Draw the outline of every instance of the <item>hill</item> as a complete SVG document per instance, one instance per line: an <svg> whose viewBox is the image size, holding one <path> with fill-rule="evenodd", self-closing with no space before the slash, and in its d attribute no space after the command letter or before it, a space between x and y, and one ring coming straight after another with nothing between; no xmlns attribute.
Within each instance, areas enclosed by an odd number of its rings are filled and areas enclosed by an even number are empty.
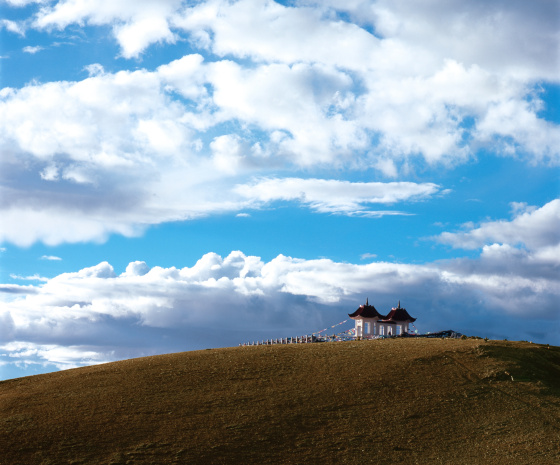
<svg viewBox="0 0 560 465"><path fill-rule="evenodd" d="M216 349L143 358L0 382L0 464L64 464L189 463L198 464L408 463L500 464L523 463L560 464L560 348L519 342L396 338L384 340Z"/></svg>

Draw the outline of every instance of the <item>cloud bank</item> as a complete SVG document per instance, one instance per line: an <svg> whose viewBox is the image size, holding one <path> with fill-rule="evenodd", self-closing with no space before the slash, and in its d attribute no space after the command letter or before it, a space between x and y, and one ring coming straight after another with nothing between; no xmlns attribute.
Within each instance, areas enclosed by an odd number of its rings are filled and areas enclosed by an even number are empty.
<svg viewBox="0 0 560 465"><path fill-rule="evenodd" d="M224 258L215 253L205 254L193 267L177 268L150 267L142 261L131 262L120 275L106 262L71 273L64 273L35 286L0 285L3 304L0 313L0 364L51 364L60 368L158 353L233 345L249 340L309 333L340 321L367 297L381 309L389 309L399 299L418 320L418 327L425 332L451 328L465 333L483 336L532 340L536 342L560 343L558 304L560 293L558 278L560 238L556 226L560 220L560 200L555 200L539 208L525 206L518 208L512 219L467 226L467 231L441 234L436 239L457 247L480 247L480 255L473 259L457 259L420 265L379 262L362 264L342 263L326 259L306 260L280 255L268 262L235 250ZM512 239L509 231L524 223L527 232Z"/></svg>

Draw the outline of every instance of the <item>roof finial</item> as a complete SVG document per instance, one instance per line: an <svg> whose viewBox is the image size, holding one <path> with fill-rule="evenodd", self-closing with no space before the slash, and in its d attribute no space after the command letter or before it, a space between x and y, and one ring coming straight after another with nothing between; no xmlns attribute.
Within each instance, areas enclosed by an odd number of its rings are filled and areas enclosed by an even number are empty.
<svg viewBox="0 0 560 465"><path fill-rule="evenodd" d="M398 308L400 309L401 308L400 303L400 299L398 302Z"/></svg>
<svg viewBox="0 0 560 465"><path fill-rule="evenodd" d="M366 298L366 306L370 305L368 303L368 298Z"/></svg>

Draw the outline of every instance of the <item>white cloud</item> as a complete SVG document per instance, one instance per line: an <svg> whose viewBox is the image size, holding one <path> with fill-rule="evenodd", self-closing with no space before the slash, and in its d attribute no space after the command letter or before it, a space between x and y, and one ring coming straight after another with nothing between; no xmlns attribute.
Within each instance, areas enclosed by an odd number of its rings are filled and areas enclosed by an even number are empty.
<svg viewBox="0 0 560 465"><path fill-rule="evenodd" d="M30 4L35 3L46 3L44 2L48 0L3 0L11 6L18 7L23 7Z"/></svg>
<svg viewBox="0 0 560 465"><path fill-rule="evenodd" d="M3 223L0 229L0 240L10 242L21 247L29 246L38 241L52 246L64 243L73 243L81 241L104 242L112 234L119 234L128 237L135 237L143 232L143 226L137 218L110 218L116 213L109 206L103 207L93 215L87 211L81 211L72 205L62 203L45 206L43 201L38 203L43 206L39 211L33 205L34 200L31 196L28 200L29 206L23 206L23 202L3 210Z"/></svg>
<svg viewBox="0 0 560 465"><path fill-rule="evenodd" d="M519 149L528 151L533 154L533 162L558 161L558 148L560 144L560 133L556 124L538 118L536 114L538 110L533 103L519 100L515 101L501 101L489 107L486 113L476 125L476 135L482 141L490 141L498 137L505 138L499 148L505 155L515 154ZM512 133L516 136L511 140Z"/></svg>
<svg viewBox="0 0 560 465"><path fill-rule="evenodd" d="M235 135L221 135L223 136L216 137L210 145L213 155L213 162L215 167L219 170L228 173L235 174L239 169L240 165L243 161L244 156L243 152L243 148L239 137Z"/></svg>
<svg viewBox="0 0 560 465"><path fill-rule="evenodd" d="M12 284L0 284L0 293L3 293L8 296L8 301L10 300L9 297L10 295L27 294L33 294L37 293L37 289L34 286L30 285L25 286Z"/></svg>
<svg viewBox="0 0 560 465"><path fill-rule="evenodd" d="M11 363L19 367L28 367L34 365L51 365L61 370L75 368L81 366L103 363L111 360L102 358L98 352L92 351L88 351L87 348L79 346L59 346L55 344L38 344L31 342L21 342L17 341L0 346L8 353L11 360ZM10 362L4 362L5 365Z"/></svg>
<svg viewBox="0 0 560 465"><path fill-rule="evenodd" d="M340 93L349 93L352 81L348 75L331 68L316 65L298 64L291 66L280 64L263 65L247 69L232 61L219 61L207 65L206 78L213 88L212 100L217 109L214 117L226 121L238 120L270 133L269 151L275 155L270 164L290 161L297 165L312 165L333 162L340 156L342 161L351 154L350 150L364 148L367 138L352 120L343 118L342 109L336 108ZM321 86L313 86L317 82L321 82Z"/></svg>
<svg viewBox="0 0 560 465"><path fill-rule="evenodd" d="M560 296L558 276L546 262L534 262L526 251L507 246L490 245L484 249L479 259L459 260L421 265L375 262L360 265L337 262L327 259L305 260L280 255L268 262L236 251L224 258L214 253L205 254L193 267L177 268L150 267L142 261L131 262L119 276L108 262L103 262L96 266L57 276L38 286L1 285L0 295L4 301L0 315L0 345L4 361L16 358L33 363L55 364L66 367L178 350L234 345L252 338L275 337L311 332L341 320L367 297L383 311L400 299L418 320L418 326L425 331L452 328L464 332L468 329L478 334L553 342L559 339L552 322L558 321L557 301Z"/></svg>
<svg viewBox="0 0 560 465"><path fill-rule="evenodd" d="M546 307L550 317L559 318L557 303L559 297L558 270L560 263L560 200L556 199L539 208L525 206L525 210L520 210L520 204L514 205L516 213L511 221L503 220L482 222L479 226L467 225L465 232L445 232L435 238L439 242L465 249L482 249L478 260L457 260L447 263L443 279L451 283L471 288L483 294L490 305L506 308L513 312L536 314Z"/></svg>
<svg viewBox="0 0 560 465"><path fill-rule="evenodd" d="M10 186L25 185L26 189L2 187L3 217L9 219L0 237L19 244L103 241L111 234L138 235L151 224L187 219L220 212L234 212L274 199L299 200L299 192L276 193L269 200L250 179L301 168L375 169L391 179L413 171L419 160L433 168L441 164L454 165L472 159L480 148L541 163L559 163L560 132L558 125L538 117L541 106L537 82L558 82L553 59L558 39L548 4L539 2L535 8L519 3L504 8L502 2L433 2L424 8L403 0L392 2L299 2L290 8L268 0L206 1L193 5L177 0L109 1L64 0L46 3L35 15L32 26L43 30L63 29L72 24L111 27L124 57L138 57L149 45L189 39L200 51L151 70L107 72L97 63L86 67L89 77L79 82L63 81L0 89L0 144L2 169L11 175ZM349 195L336 204L329 191L306 180L304 204L319 211L375 216L402 212L368 210L370 194Z"/></svg>
<svg viewBox="0 0 560 465"><path fill-rule="evenodd" d="M37 274L30 276L22 276L14 274L10 274L10 278L17 280L30 281L38 281L47 282L49 278L42 277Z"/></svg>
<svg viewBox="0 0 560 465"><path fill-rule="evenodd" d="M168 346L134 346L131 340L161 340L140 335L180 329L182 345L185 332L193 338L193 347L200 347L195 334L202 331L209 346L234 344L236 337L248 337L258 331L293 331L297 328L309 331L324 325L323 318L342 318L347 310L366 295L385 306L398 298L409 300L424 325L467 325L482 333L489 331L488 321L494 321L498 328L507 328L526 339L556 340L558 336L547 322L558 320L557 302L560 295L557 270L560 242L555 225L558 219L557 200L538 208L526 207L511 221L488 222L462 235L442 234L439 239L454 240L463 247L477 245L482 248L479 259L459 259L423 265L376 262L360 265L336 262L327 259L303 260L280 255L265 264L260 258L235 252L224 258L214 253L205 254L192 268L175 268L149 267L142 261L131 262L119 276L108 262L72 273L65 273L48 280L41 286L1 285L0 291L5 297L3 320L7 321L3 337L6 344L21 343L32 350L35 344L77 350L71 363L80 364L115 358L124 353L136 355L168 350L176 343L173 335ZM43 356L43 363L56 363L57 359L46 351ZM107 340L107 332L120 335L125 339ZM376 257L364 253L362 259Z"/></svg>
<svg viewBox="0 0 560 465"><path fill-rule="evenodd" d="M59 176L59 171L57 166L53 164L45 167L44 170L39 173L41 178L45 180L51 181L55 181L58 180Z"/></svg>
<svg viewBox="0 0 560 465"><path fill-rule="evenodd" d="M0 19L0 29L4 28L8 31L15 33L21 36L25 36L25 27L21 24L11 20L6 19L2 19L1 21Z"/></svg>
<svg viewBox="0 0 560 465"><path fill-rule="evenodd" d="M44 255L39 258L42 260L56 261L60 261L63 259L61 258L56 256L48 255Z"/></svg>
<svg viewBox="0 0 560 465"><path fill-rule="evenodd" d="M439 191L439 186L432 183L417 184L410 182L400 182L382 183L378 182L362 183L355 183L346 181L315 179L285 178L281 179L262 179L251 184L239 185L233 190L245 197L262 202L271 202L280 200L289 201L297 201L319 212L327 213L354 214L369 213L366 209L368 204L393 204L399 202L426 199L436 195ZM369 212L378 215L384 215L383 211L378 212ZM397 214L400 212L387 211L386 214Z"/></svg>
<svg viewBox="0 0 560 465"><path fill-rule="evenodd" d="M23 52L30 54L35 54L40 51L44 50L44 47L40 46L27 46L23 48Z"/></svg>
<svg viewBox="0 0 560 465"><path fill-rule="evenodd" d="M147 224L173 219L192 217L221 208L218 201L189 195L195 186L217 175L206 168L207 161L190 157L194 142L189 139L190 124L182 121L187 115L183 106L170 100L157 73L141 72L120 72L114 75L98 74L78 83L63 82L28 86L18 90L6 88L1 91L0 114L6 116L0 125L4 167L11 172L14 180L26 177L30 166L38 171L37 179L49 180L50 188L37 183L21 191L3 188L4 207L3 238L23 246L39 240L52 244L80 240L102 240L112 233L135 235ZM185 195L178 195L175 186L186 186Z"/></svg>
<svg viewBox="0 0 560 465"><path fill-rule="evenodd" d="M316 62L349 69L363 68L365 62L372 62L375 58L375 52L379 45L379 40L355 24L338 21L327 21L318 9L285 7L271 0L242 0L237 2L213 1L203 2L191 8L186 8L182 14L174 18L174 25L193 33L198 37L205 32L212 32L212 51L219 56L252 57L255 61L293 63L303 62L312 63Z"/></svg>
<svg viewBox="0 0 560 465"><path fill-rule="evenodd" d="M145 17L135 18L133 22L115 27L115 35L122 48L122 53L125 58L137 57L149 45L159 42L175 43L176 39L175 35L170 30L167 21L163 18L147 16Z"/></svg>
<svg viewBox="0 0 560 465"><path fill-rule="evenodd" d="M93 2L86 0L61 0L50 6L43 7L36 16L34 26L40 29L63 29L72 23L96 25L112 24L115 37L121 46L123 56L127 58L137 57L146 47L154 43L163 42L175 42L175 37L169 27L169 17L181 4L181 0L143 0L139 2L104 0Z"/></svg>
<svg viewBox="0 0 560 465"><path fill-rule="evenodd" d="M88 72L88 74L90 77L104 74L104 68L101 64L97 63L93 63L84 67L84 70Z"/></svg>
<svg viewBox="0 0 560 465"><path fill-rule="evenodd" d="M478 227L469 225L467 231L453 233L445 232L436 238L439 242L451 245L456 248L471 249L481 248L488 244L508 244L514 247L523 246L532 251L556 245L560 242L560 199L556 199L539 208L525 206L525 211L519 209L523 207L518 204L514 205L516 214L512 221L503 220L482 222Z"/></svg>
<svg viewBox="0 0 560 465"><path fill-rule="evenodd" d="M553 2L541 1L529 7L520 1L505 8L501 1L475 3L436 1L421 7L411 0L368 2L301 2L290 8L269 0L207 1L191 6L178 0L145 0L141 3L104 1L95 3L80 1L62 1L40 10L35 19L35 28L64 28L70 24L112 25L124 57L136 57L155 42L175 42L182 33L196 45L219 57L250 58L262 66L247 66L226 60L209 67L209 80L215 88L213 101L222 110L221 118L238 119L270 131L281 129L290 134L279 149L294 156L294 162L305 165L347 158L346 150L365 150L374 139L372 164L392 178L397 174L393 159L421 156L428 162L458 163L469 158L480 143L507 154L519 152L538 162L558 163L559 127L536 116L540 100L533 92L538 81L559 82L554 57L559 43L555 19L559 8ZM190 83L182 87L201 90L200 83ZM341 21L337 13L343 13L351 21ZM472 129L467 123L471 118L477 122Z"/></svg>
<svg viewBox="0 0 560 465"><path fill-rule="evenodd" d="M421 155L429 162L455 163L469 158L474 153L464 139L469 133L474 136L473 147L478 142L491 146L497 144L492 136L511 137L515 143L514 151L528 154L529 158L558 163L558 127L537 117L534 105L538 98L528 104L529 90L540 79L557 81L557 69L548 57L556 53L558 38L553 18L555 8L541 2L535 10L519 5L504 12L501 1L474 6L463 2L433 2L428 9L409 2L328 2L332 8L349 14L359 24L374 27L381 38L376 37L355 24L336 20L323 3L310 2L315 8L288 8L271 1L242 0L234 3L214 1L202 3L186 9L176 25L199 37L204 34L212 38L209 45L217 56L249 57L258 62L291 64L305 63L343 70L354 85L367 85L361 97L350 94L344 100L354 118L350 120L352 137L364 137L362 131L368 130L382 135L377 150L382 156L376 166L390 176L395 176L394 166L387 159ZM525 30L527 37L541 37L548 54L534 49L533 41L520 40L519 30ZM240 100L235 106L243 110L243 103L248 101L246 94L242 92L227 92ZM478 122L474 130L462 123L472 117ZM494 36L498 24L500 33L499 41ZM441 25L442 15L446 18L445 27Z"/></svg>
<svg viewBox="0 0 560 465"><path fill-rule="evenodd" d="M558 4L546 0L532 2L530 6L523 2L505 5L502 1L470 2L439 0L423 6L411 0L349 1L300 1L290 8L269 0L242 0L233 2L218 0L201 1L194 5L178 0L145 0L134 2L104 0L93 3L86 0L60 0L52 6L44 6L36 15L34 25L39 28L64 28L71 24L113 25L115 37L121 46L124 56L136 56L152 43L176 40L171 29L187 31L198 45L203 43L220 56L251 57L256 60L291 63L304 61L328 63L351 69L369 67L398 66L422 71L445 58L453 58L469 67L476 64L498 74L512 74L524 79L557 79L557 67L552 59L558 44L557 28ZM12 5L31 3L24 0L9 0ZM337 13L344 13L349 21L340 21ZM405 56L417 57L415 61L404 61ZM388 60L387 51L392 51L393 60ZM375 36L366 31L375 29Z"/></svg>
<svg viewBox="0 0 560 465"><path fill-rule="evenodd" d="M325 115L321 107L337 99L335 89L347 84L345 76L336 71L308 66L263 66L247 72L231 62L205 63L200 55L190 55L150 72L145 70L108 74L97 66L89 67L91 76L82 81L33 84L18 90L7 88L1 91L0 114L5 115L0 124L4 157L2 161L13 180L28 178L30 169L36 169L39 181L22 182L26 190L4 187L2 238L25 247L39 240L51 245L80 241L104 241L111 234L138 235L149 225L168 221L183 220L226 211L237 211L278 199L297 200L303 188L308 199L304 203L319 211L376 216L401 213L397 211L369 211L364 205L371 203L391 203L432 196L440 187L427 183L356 184L331 181L290 179L248 184L247 178L271 166L290 167L293 160L300 164L328 161L338 151L347 153L361 141L352 137L355 129ZM269 138L254 143L243 134L221 134L205 145L196 134L235 119L243 119L271 131ZM316 78L327 79L320 90L313 90L307 80ZM173 92L179 92L197 106L173 100ZM275 83L286 90L283 99L276 99ZM204 83L213 83L213 93L208 92ZM222 67L234 71L226 79ZM310 126L311 119L317 120L317 127ZM286 197L278 191L286 187ZM269 83L268 75L277 75Z"/></svg>
<svg viewBox="0 0 560 465"><path fill-rule="evenodd" d="M554 55L558 42L558 17L560 8L557 3L544 0L529 3L518 1L505 3L501 0L464 2L460 0L438 0L425 4L409 0L381 0L374 2L367 0L350 1L330 0L305 0L301 3L328 10L340 11L350 15L351 20L366 27L374 26L377 36L403 44L414 45L420 50L432 50L434 54L447 58L454 57L467 66L477 64L499 74L512 74L529 79L541 78L557 80L557 64L549 58Z"/></svg>
<svg viewBox="0 0 560 465"><path fill-rule="evenodd" d="M372 259L377 257L377 254L369 253L365 253L360 256L360 258L361 260Z"/></svg>
<svg viewBox="0 0 560 465"><path fill-rule="evenodd" d="M129 276L142 276L149 272L150 269L145 262L141 261L130 262L123 274L121 274L122 277Z"/></svg>

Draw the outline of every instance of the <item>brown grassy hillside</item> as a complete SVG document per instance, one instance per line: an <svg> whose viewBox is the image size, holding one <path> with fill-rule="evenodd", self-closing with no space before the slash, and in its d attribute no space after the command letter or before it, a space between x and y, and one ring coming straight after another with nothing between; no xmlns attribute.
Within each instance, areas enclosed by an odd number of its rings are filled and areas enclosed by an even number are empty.
<svg viewBox="0 0 560 465"><path fill-rule="evenodd" d="M373 341L275 346L244 347L191 352L138 359L0 382L0 464L129 463L258 464L349 463L560 464L560 348L525 343L467 340L389 339Z"/></svg>

